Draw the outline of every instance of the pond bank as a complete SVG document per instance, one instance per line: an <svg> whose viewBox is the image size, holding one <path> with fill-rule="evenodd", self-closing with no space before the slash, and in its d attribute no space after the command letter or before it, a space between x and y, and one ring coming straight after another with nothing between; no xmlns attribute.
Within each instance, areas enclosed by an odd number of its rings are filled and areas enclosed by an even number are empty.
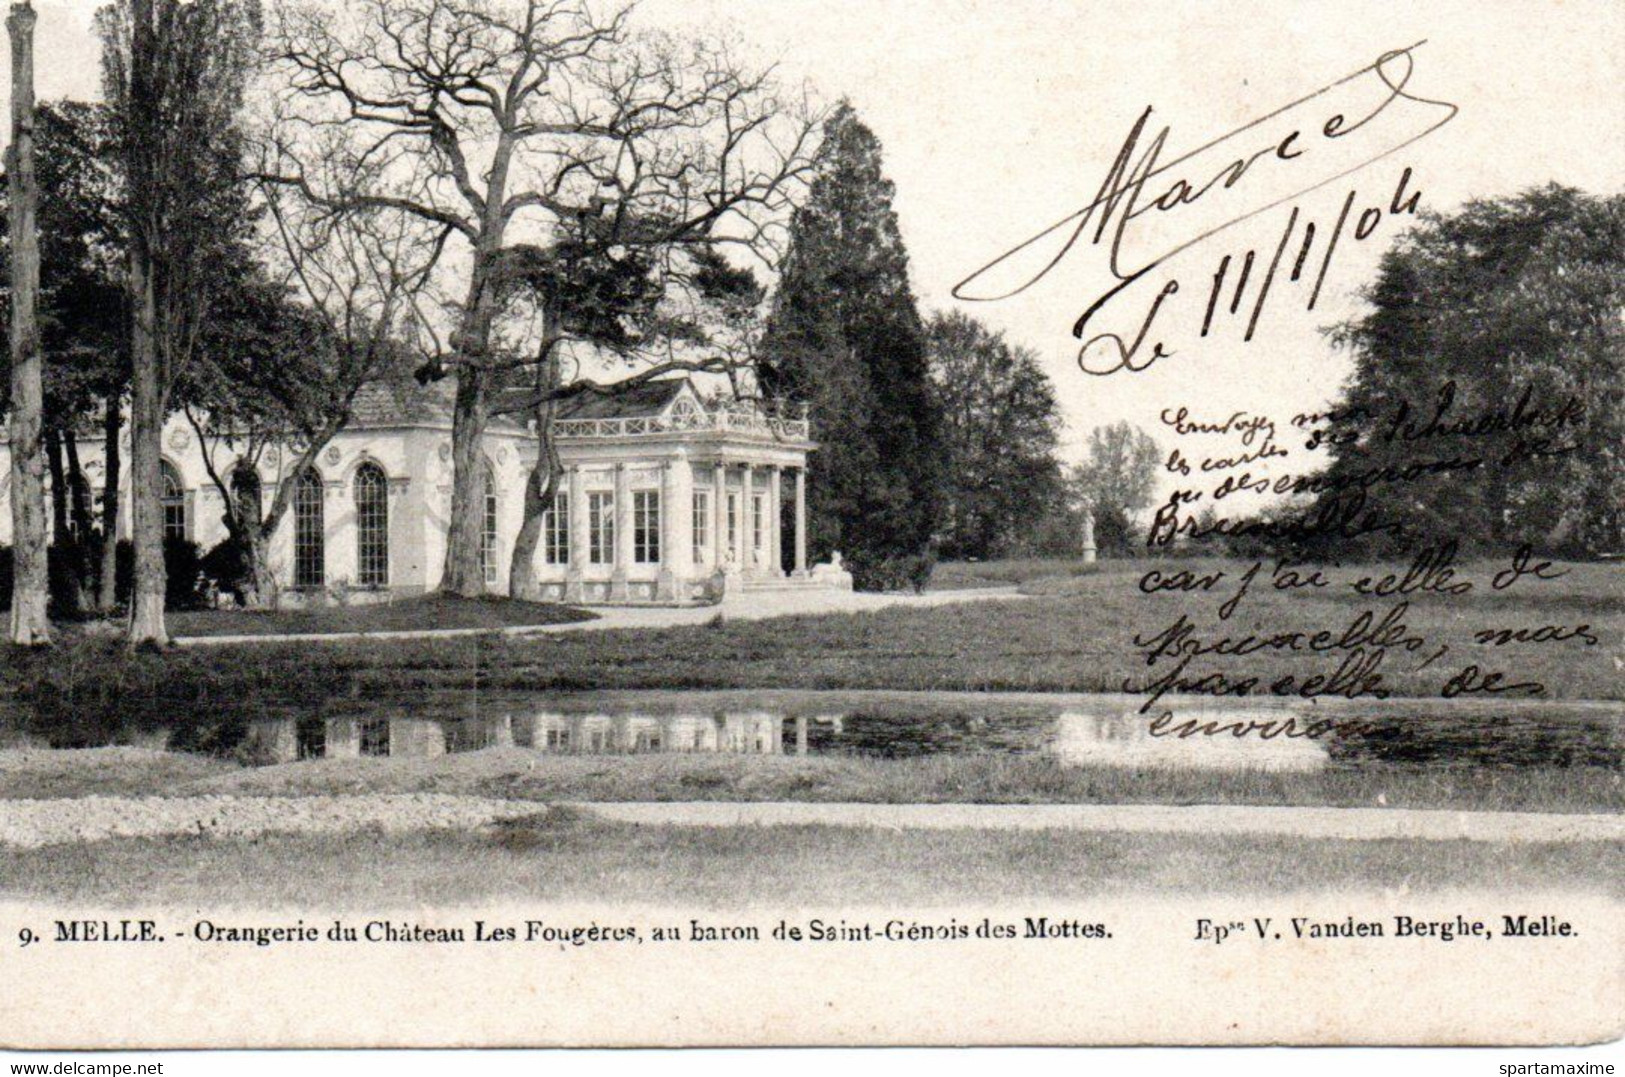
<svg viewBox="0 0 1625 1077"><path fill-rule="evenodd" d="M249 766L188 753L126 747L101 749L0 751L0 800L129 797L183 798L204 795L275 798L438 793L534 802L766 802L916 804L1240 805L1625 814L1625 783L1616 769L1592 766L1526 768L1389 766L1377 770L1334 767L1312 772L1066 765L1053 756L982 753L901 758L683 753L605 755L552 753L517 747L493 748L434 757L369 757L309 760L281 765Z"/></svg>

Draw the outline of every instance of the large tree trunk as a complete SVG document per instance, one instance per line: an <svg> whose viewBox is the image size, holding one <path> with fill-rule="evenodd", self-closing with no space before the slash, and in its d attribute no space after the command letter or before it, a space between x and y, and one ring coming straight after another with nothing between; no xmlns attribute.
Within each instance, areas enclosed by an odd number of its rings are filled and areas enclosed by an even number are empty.
<svg viewBox="0 0 1625 1077"><path fill-rule="evenodd" d="M12 134L8 165L11 204L10 238L13 257L10 353L12 369L10 426L13 587L8 638L25 647L50 643L48 563L44 482L46 464L42 442L43 389L37 314L39 271L37 232L38 189L34 163L33 33L36 17L30 5L14 3L8 23L12 49Z"/></svg>
<svg viewBox="0 0 1625 1077"><path fill-rule="evenodd" d="M159 306L156 245L165 241L160 213L164 164L159 155L159 36L154 0L134 0L132 7L125 181L134 216L130 230L128 289L131 319L131 475L133 579L128 632L130 646L169 643L164 617L166 589L162 515L161 430L164 417L164 375L159 344Z"/></svg>
<svg viewBox="0 0 1625 1077"><path fill-rule="evenodd" d="M479 597L487 591L480 561L480 549L484 518L483 464L481 443L487 416L486 394L489 375L485 370L465 366L458 371L453 421L453 486L448 529L446 557L441 587L444 592L466 597Z"/></svg>
<svg viewBox="0 0 1625 1077"><path fill-rule="evenodd" d="M517 600L538 601L541 596L535 569L535 557L542 533L545 513L552 506L559 473L557 452L551 431L556 405L550 400L542 400L537 404L536 417L538 456L525 484L522 526L516 539L509 574L509 597ZM556 358L548 357L538 364L537 388L544 392L556 388L560 379ZM571 511L580 511L572 505Z"/></svg>
<svg viewBox="0 0 1625 1077"><path fill-rule="evenodd" d="M464 597L479 597L487 590L479 558L484 519L483 461L481 444L488 416L489 371L482 366L489 353L492 325L496 312L491 277L502 239L500 223L489 223L476 252L464 317L457 339L457 349L464 362L458 369L453 418L453 489L441 590Z"/></svg>
<svg viewBox="0 0 1625 1077"><path fill-rule="evenodd" d="M166 587L163 536L161 455L162 395L155 332L157 306L150 258L138 241L132 250L130 286L133 294L132 345L131 458L132 534L134 550L134 577L128 638L132 646L148 642L167 644L169 639L164 620Z"/></svg>
<svg viewBox="0 0 1625 1077"><path fill-rule="evenodd" d="M105 616L113 613L117 600L117 554L120 508L120 476L121 472L120 437L122 424L118 396L114 393L107 402L104 417L104 487L102 499L102 539L96 604L98 612Z"/></svg>
<svg viewBox="0 0 1625 1077"><path fill-rule="evenodd" d="M525 484L524 519L515 544L509 576L509 596L516 600L539 601L541 597L535 566L535 556L539 546L546 511L552 504L557 483L557 469L549 446L544 444L541 454L528 476ZM542 437L542 441L551 441L550 437Z"/></svg>
<svg viewBox="0 0 1625 1077"><path fill-rule="evenodd" d="M257 529L250 531L246 549L254 592L251 604L252 608L277 609L280 604L280 584L270 564L268 553L270 536Z"/></svg>
<svg viewBox="0 0 1625 1077"><path fill-rule="evenodd" d="M67 485L70 493L70 519L72 527L72 602L77 613L83 614L95 609L93 550L93 514L91 508L91 493L81 464L75 435L69 434L63 442L65 456Z"/></svg>
<svg viewBox="0 0 1625 1077"><path fill-rule="evenodd" d="M453 418L453 492L441 589L445 592L466 597L482 596L487 590L480 562L480 549L484 518L483 462L481 444L487 419L490 372L483 366L489 355L491 334L498 307L492 280L502 248L506 219L503 206L509 166L515 143L506 130L499 139L487 181L486 205L475 249L464 313L455 343L463 364L459 366Z"/></svg>
<svg viewBox="0 0 1625 1077"><path fill-rule="evenodd" d="M50 504L52 523L50 539L52 545L65 546L69 540L69 492L63 463L62 440L59 431L48 427L43 434L50 485Z"/></svg>
<svg viewBox="0 0 1625 1077"><path fill-rule="evenodd" d="M277 609L280 602L280 585L269 563L269 547L272 528L267 528L257 519L242 519L232 518L227 520L234 539L242 549L248 568L248 587L238 594L239 601L246 609Z"/></svg>

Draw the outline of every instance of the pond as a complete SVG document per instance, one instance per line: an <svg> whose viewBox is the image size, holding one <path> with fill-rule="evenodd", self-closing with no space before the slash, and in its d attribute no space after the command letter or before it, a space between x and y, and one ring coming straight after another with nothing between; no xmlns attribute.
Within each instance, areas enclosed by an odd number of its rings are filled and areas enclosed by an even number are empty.
<svg viewBox="0 0 1625 1077"><path fill-rule="evenodd" d="M1158 723L1130 696L1097 695L776 691L710 692L648 691L571 693L447 693L392 705L375 702L346 713L268 719L251 724L247 737L248 756L270 764L318 757L429 756L508 745L559 754L720 753L747 755L857 755L894 758L949 754L1045 754L1072 765L1297 771L1378 764L1620 767L1625 753L1625 720L1617 705L1560 702L1479 704L1397 701L1356 705L1272 705L1274 701L1222 706L1207 700L1173 700L1173 719Z"/></svg>

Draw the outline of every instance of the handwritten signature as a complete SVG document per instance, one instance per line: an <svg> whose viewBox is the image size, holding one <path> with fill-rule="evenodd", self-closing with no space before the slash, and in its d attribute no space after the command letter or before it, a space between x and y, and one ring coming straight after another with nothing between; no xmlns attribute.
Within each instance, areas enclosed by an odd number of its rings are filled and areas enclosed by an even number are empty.
<svg viewBox="0 0 1625 1077"><path fill-rule="evenodd" d="M1073 324L1072 335L1082 340L1091 321L1111 302L1179 254L1240 223L1299 198L1405 149L1448 123L1460 111L1456 105L1409 91L1421 42L1382 54L1376 61L1175 158L1163 160L1171 130L1165 123L1152 134L1153 108L1148 106L1133 124L1092 201L999 255L958 283L951 293L960 300L988 302L1011 298L1034 286L1077 250L1104 247L1105 285ZM1163 305L1180 292L1180 279L1169 275L1155 294L1131 344L1116 333L1100 333L1086 341L1079 352L1080 367L1092 375L1141 370L1172 353L1161 339L1152 343L1148 359L1134 361ZM1267 291L1300 217L1295 206L1249 320L1246 339L1252 339ZM1164 221L1174 221L1172 244L1127 265L1140 230L1167 231ZM1329 238L1310 308L1318 297L1338 238L1352 212L1356 192L1351 190ZM1414 212L1419 195L1406 189L1412 172L1406 168L1388 208L1390 213ZM1208 334L1232 258L1227 255L1216 274L1201 333ZM1290 279L1298 280L1315 238L1315 224L1306 223ZM1355 237L1368 237L1383 213L1373 205L1355 220ZM1237 311L1256 255L1248 250L1230 311ZM1373 74L1385 92L1373 103L1360 100ZM1313 124L1303 122L1316 103L1333 111ZM1402 111L1426 122L1393 131ZM1105 342L1113 354L1104 365L1089 358ZM1365 106L1351 121L1351 102Z"/></svg>

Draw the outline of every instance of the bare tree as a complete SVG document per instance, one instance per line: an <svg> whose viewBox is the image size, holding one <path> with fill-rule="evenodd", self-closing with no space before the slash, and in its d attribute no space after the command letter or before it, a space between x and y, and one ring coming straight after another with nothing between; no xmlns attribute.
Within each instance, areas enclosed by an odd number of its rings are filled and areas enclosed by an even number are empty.
<svg viewBox="0 0 1625 1077"><path fill-rule="evenodd" d="M11 370L11 411L9 428L14 571L9 638L15 644L31 646L50 643L46 503L44 491L43 401L41 343L37 317L39 296L38 191L34 155L33 37L36 14L27 2L13 5L7 23L12 49L12 134L6 169L10 178L12 273L10 352Z"/></svg>
<svg viewBox="0 0 1625 1077"><path fill-rule="evenodd" d="M594 241L621 249L764 243L796 183L809 168L817 120L804 105L781 102L769 72L749 71L722 46L633 31L627 7L601 16L569 0L365 0L336 13L331 7L301 6L285 10L273 35L280 71L287 80L282 106L306 131L342 125L354 140L358 159L379 164L366 190L329 189L306 167L307 155L298 137L286 137L274 177L331 206L400 210L450 229L458 243L456 303L444 353L427 373L454 375L453 487L443 590L468 596L484 592L479 560L480 443L494 392L550 351L507 353L493 347L504 252L516 243L551 244L591 221Z"/></svg>
<svg viewBox="0 0 1625 1077"><path fill-rule="evenodd" d="M448 230L390 210L326 208L271 184L264 188L272 247L266 260L277 273L241 290L235 318L222 318L191 386L186 414L203 446L205 468L224 505L227 529L245 558L250 585L242 595L249 606L277 606L280 588L268 555L269 542L291 507L298 482L334 437L351 422L358 394L371 383L407 376L421 353L411 347L414 305L443 250ZM263 466L273 454L278 465L269 503L264 503ZM335 155L323 167L345 173L357 164Z"/></svg>
<svg viewBox="0 0 1625 1077"><path fill-rule="evenodd" d="M121 0L97 14L103 44L104 88L124 175L131 317L131 474L135 571L129 630L130 643L166 642L160 433L168 413L170 388L192 359L219 284L218 262L246 228L237 117L259 39L259 9L254 0Z"/></svg>

